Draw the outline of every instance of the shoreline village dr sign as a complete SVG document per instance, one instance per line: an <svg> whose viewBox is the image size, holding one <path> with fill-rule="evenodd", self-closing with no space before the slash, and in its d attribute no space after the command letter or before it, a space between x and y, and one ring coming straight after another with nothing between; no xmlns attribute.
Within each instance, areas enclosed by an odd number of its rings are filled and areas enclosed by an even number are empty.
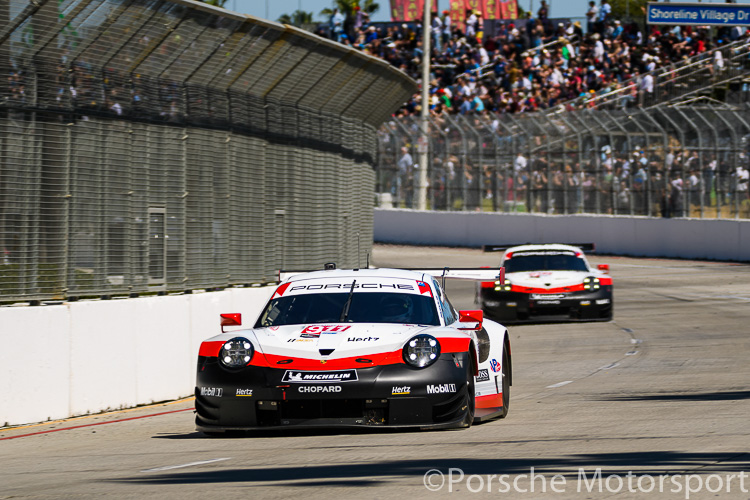
<svg viewBox="0 0 750 500"><path fill-rule="evenodd" d="M732 26L743 25L750 26L750 4L689 3L665 3L649 2L647 6L647 20L648 24L672 25L717 26Z"/></svg>

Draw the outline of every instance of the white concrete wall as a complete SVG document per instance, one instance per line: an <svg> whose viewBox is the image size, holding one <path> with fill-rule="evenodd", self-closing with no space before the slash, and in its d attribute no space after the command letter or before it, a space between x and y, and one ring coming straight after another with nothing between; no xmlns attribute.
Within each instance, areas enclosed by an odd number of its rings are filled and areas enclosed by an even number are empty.
<svg viewBox="0 0 750 500"><path fill-rule="evenodd" d="M640 217L611 216L514 214L467 212L425 212L401 209L376 209L374 216L374 238L376 242L425 245L477 247L486 244L542 243L546 242L595 243L599 253L619 255L737 261L750 261L750 220L672 219L652 219Z"/></svg>
<svg viewBox="0 0 750 500"><path fill-rule="evenodd" d="M193 394L198 351L201 341L220 333L219 313L242 313L244 326L252 323L275 287L227 289L219 292L101 301L84 301L45 306L0 307L0 372L4 381L0 399L0 425L17 425L67 417L185 397Z"/></svg>

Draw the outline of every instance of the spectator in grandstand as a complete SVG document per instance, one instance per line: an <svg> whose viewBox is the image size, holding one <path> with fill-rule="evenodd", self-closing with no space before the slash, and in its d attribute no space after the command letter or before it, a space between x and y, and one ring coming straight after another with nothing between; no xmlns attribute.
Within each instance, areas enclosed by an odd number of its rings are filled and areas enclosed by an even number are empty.
<svg viewBox="0 0 750 500"><path fill-rule="evenodd" d="M750 179L750 174L746 168L744 168L742 164L738 164L735 171L736 194L738 203L742 203L743 201L748 199L748 194L750 191L749 187Z"/></svg>
<svg viewBox="0 0 750 500"><path fill-rule="evenodd" d="M689 195L690 199L689 201L691 206L700 206L701 202L701 183L699 175L697 169L692 169L688 177L688 181Z"/></svg>
<svg viewBox="0 0 750 500"><path fill-rule="evenodd" d="M722 159L719 163L718 167L716 183L717 199L717 205L727 205L728 197L730 190L731 169L726 159Z"/></svg>
<svg viewBox="0 0 750 500"><path fill-rule="evenodd" d="M408 194L408 185L409 181L412 177L412 173L414 165L413 160L408 148L404 146L401 149L401 157L398 161L397 165L398 173L396 182L393 189L393 196L396 207L399 207L402 200L406 200L406 204L407 208L410 208L411 202L410 197Z"/></svg>
<svg viewBox="0 0 750 500"><path fill-rule="evenodd" d="M432 28L431 32L433 45L438 53L442 52L443 19L439 16L432 16Z"/></svg>
<svg viewBox="0 0 750 500"><path fill-rule="evenodd" d="M450 11L444 10L442 13L442 33L441 38L442 36L442 43L444 47L451 38L452 34L452 20L450 16Z"/></svg>
<svg viewBox="0 0 750 500"><path fill-rule="evenodd" d="M621 21L619 20L615 20L614 23L612 31L609 35L609 38L613 39L617 39L618 38L622 35L623 31L623 27L621 25Z"/></svg>
<svg viewBox="0 0 750 500"><path fill-rule="evenodd" d="M612 10L608 0L601 0L601 5L599 9L599 23L597 27L597 30L600 34L604 32L610 19L611 14Z"/></svg>
<svg viewBox="0 0 750 500"><path fill-rule="evenodd" d="M337 41L341 42L341 37L344 33L344 26L345 16L340 12L339 12L338 8L334 8L332 13L329 19L329 25L330 33L332 33L332 38Z"/></svg>
<svg viewBox="0 0 750 500"><path fill-rule="evenodd" d="M515 172L518 173L525 172L527 168L528 161L521 151L519 151L514 161L513 167Z"/></svg>
<svg viewBox="0 0 750 500"><path fill-rule="evenodd" d="M594 33L598 19L599 10L594 0L589 0L589 8L586 13L587 25L587 33Z"/></svg>
<svg viewBox="0 0 750 500"><path fill-rule="evenodd" d="M704 202L708 205L712 205L711 194L714 188L714 180L717 169L718 163L715 155L710 155L708 162L705 162L702 172L702 178L704 190Z"/></svg>
<svg viewBox="0 0 750 500"><path fill-rule="evenodd" d="M466 28L465 35L468 42L472 45L476 44L477 38L477 34L481 28L480 27L480 12L476 10L467 9L466 14Z"/></svg>
<svg viewBox="0 0 750 500"><path fill-rule="evenodd" d="M680 177L675 179L670 182L671 187L669 194L669 209L672 217L682 217L683 215L684 202L683 189L683 181Z"/></svg>

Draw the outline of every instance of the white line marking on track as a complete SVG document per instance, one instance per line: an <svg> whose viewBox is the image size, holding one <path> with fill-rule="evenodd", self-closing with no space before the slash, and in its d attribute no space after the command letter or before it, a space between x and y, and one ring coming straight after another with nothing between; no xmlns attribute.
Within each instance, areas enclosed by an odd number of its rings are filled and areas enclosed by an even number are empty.
<svg viewBox="0 0 750 500"><path fill-rule="evenodd" d="M183 464L179 465L167 466L150 469L142 470L139 472L155 472L168 470L187 467L207 464L220 461L228 460L231 458L218 458L214 459Z"/></svg>
<svg viewBox="0 0 750 500"><path fill-rule="evenodd" d="M547 386L547 388L556 388L561 387L568 384L574 382L569 380L570 381L565 381L561 382L551 385Z"/></svg>

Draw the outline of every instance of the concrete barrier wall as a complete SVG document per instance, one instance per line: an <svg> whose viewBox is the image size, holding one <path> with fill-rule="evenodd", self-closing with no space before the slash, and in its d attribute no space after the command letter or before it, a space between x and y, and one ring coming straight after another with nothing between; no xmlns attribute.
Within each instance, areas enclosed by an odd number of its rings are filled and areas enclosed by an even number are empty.
<svg viewBox="0 0 750 500"><path fill-rule="evenodd" d="M661 219L615 216L594 216L580 215L560 216L552 215L461 212L424 212L400 209L376 209L374 216L374 241L385 243L477 247L486 244L499 244L561 242L594 242L599 253L618 255L737 261L750 261L750 220L670 219Z"/></svg>
<svg viewBox="0 0 750 500"><path fill-rule="evenodd" d="M0 308L0 365L5 382L0 401L0 425L19 425L174 399L191 395L194 390L196 363L200 341L220 333L219 313L242 312L244 326L252 323L275 287L237 288L216 292L105 301L76 302L45 306Z"/></svg>

